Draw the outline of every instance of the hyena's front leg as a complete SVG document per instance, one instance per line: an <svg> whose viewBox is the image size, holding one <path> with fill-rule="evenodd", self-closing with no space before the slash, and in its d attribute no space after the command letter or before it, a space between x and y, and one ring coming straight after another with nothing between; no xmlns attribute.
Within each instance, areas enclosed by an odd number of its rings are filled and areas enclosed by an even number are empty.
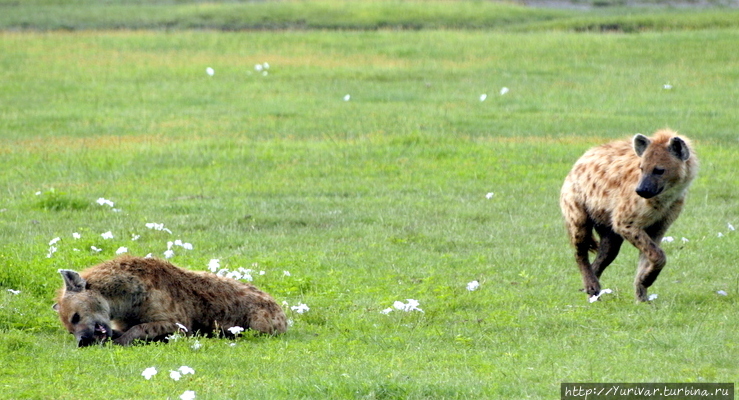
<svg viewBox="0 0 739 400"><path fill-rule="evenodd" d="M131 328L127 330L119 337L114 339L114 343L125 346L130 345L133 341L138 340L149 341L162 339L168 335L177 332L179 328L176 322L162 321L156 322L144 323L132 326Z"/></svg>
<svg viewBox="0 0 739 400"><path fill-rule="evenodd" d="M623 236L640 250L640 256L638 268L634 284L635 286L635 294L637 302L644 302L648 301L647 288L651 286L654 282L666 263L666 257L664 252L658 245L652 237L642 230L636 231ZM660 234L657 238L661 237Z"/></svg>

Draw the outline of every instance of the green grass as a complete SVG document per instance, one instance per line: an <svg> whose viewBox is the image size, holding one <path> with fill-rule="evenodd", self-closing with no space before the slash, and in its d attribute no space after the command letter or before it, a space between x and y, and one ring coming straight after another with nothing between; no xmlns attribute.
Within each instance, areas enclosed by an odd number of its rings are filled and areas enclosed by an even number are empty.
<svg viewBox="0 0 739 400"><path fill-rule="evenodd" d="M207 2L198 1L82 0L0 0L0 29L15 30L53 30L152 29L163 30L196 29L235 31L244 30L379 30L470 29L532 31L564 30L569 31L619 31L628 32L739 27L739 10L727 6L726 1L720 0L706 2L712 7L697 13L694 7L674 7L671 5L693 5L690 1L667 2L663 0L645 0L642 7L623 7L621 1L573 1L574 5L589 4L604 6L583 10L569 10L527 7L513 2L439 0L391 0L359 1L326 0L316 1L229 1ZM667 3L666 8L653 6Z"/></svg>
<svg viewBox="0 0 739 400"><path fill-rule="evenodd" d="M558 32L505 33L486 30L213 32L168 31L2 32L0 38L0 248L0 398L177 398L186 390L195 390L198 399L243 398L297 399L556 398L560 382L738 382L739 373L736 310L739 276L735 270L737 234L727 224L739 225L736 195L738 81L737 29L722 28L620 35ZM228 268L246 267L266 271L253 282L290 306L302 301L311 308L305 315L287 311L294 323L286 335L275 338L204 339L196 351L190 338L163 345L77 349L50 307L61 282L57 268L81 269L111 257L123 245L134 255L161 255L174 238L194 244L194 250L175 249L174 264L203 271L212 257ZM685 212L668 233L677 239L664 245L669 263L651 291L660 295L654 303L634 305L632 284L637 252L628 245L604 275L603 284L616 292L595 305L587 303L557 207L560 184L574 161L591 145L669 126L694 139L702 170L690 193ZM424 312L380 314L396 300L417 299ZM168 373L185 364L197 373L174 382ZM146 229L147 222L164 223L174 234ZM160 372L147 382L140 373L153 365ZM94 202L101 197L114 201L117 212ZM254 70L255 63L270 63L266 77ZM477 292L464 289L472 279L482 283ZM61 237L50 259L48 241Z"/></svg>

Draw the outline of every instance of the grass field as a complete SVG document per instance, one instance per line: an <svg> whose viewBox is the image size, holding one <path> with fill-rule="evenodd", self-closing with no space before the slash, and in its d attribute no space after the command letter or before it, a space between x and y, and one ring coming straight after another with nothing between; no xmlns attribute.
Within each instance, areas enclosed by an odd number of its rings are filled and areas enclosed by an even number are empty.
<svg viewBox="0 0 739 400"><path fill-rule="evenodd" d="M192 389L199 399L494 399L557 399L561 382L739 382L737 234L739 210L735 187L739 164L735 114L739 106L739 29L716 26L611 34L510 28L387 30L382 29L241 31L199 30L6 30L0 34L0 233L0 399L175 398ZM254 283L284 303L293 324L287 334L276 338L247 335L237 340L182 338L168 344L78 349L50 307L61 282L57 268L81 269L112 257L123 246L129 254L163 256L168 242L179 239L194 245L191 251L174 245L174 264L204 271L212 258L228 269L254 268ZM693 138L702 167L683 214L667 234L676 239L664 245L669 263L650 292L660 296L650 304L634 304L632 283L638 253L628 245L602 279L615 293L592 305L587 302L558 208L559 187L573 162L590 146L667 126ZM381 313L407 298L417 300L422 311ZM574 11L546 10L593 22L602 18ZM175 382L169 372L186 365L196 371ZM301 315L288 307L304 302L311 309ZM146 228L147 223L163 223L172 233ZM149 381L140 374L150 366L159 370ZM697 20L716 11L692 11ZM474 279L481 283L478 291L465 288ZM100 197L114 202L114 207L95 203Z"/></svg>

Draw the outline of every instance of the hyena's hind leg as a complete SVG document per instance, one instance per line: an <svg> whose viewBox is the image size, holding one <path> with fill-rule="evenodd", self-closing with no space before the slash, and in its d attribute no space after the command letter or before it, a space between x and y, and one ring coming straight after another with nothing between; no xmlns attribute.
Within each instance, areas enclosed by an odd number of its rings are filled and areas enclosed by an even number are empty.
<svg viewBox="0 0 739 400"><path fill-rule="evenodd" d="M616 233L609 227L596 224L595 229L600 237L598 253L591 267L594 274L599 279L603 272L615 259L619 252L624 240L620 235Z"/></svg>
<svg viewBox="0 0 739 400"><path fill-rule="evenodd" d="M589 216L583 204L577 201L570 187L569 178L563 187L560 198L560 206L565 218L565 223L571 243L575 248L575 258L582 277L585 292L592 296L600 293L600 284L597 277L594 273L589 258L589 252L597 250L598 245L593 236L594 222Z"/></svg>
<svg viewBox="0 0 739 400"><path fill-rule="evenodd" d="M575 248L575 258L582 277L585 292L591 296L599 294L601 289L598 277L594 272L591 264L589 260L589 252L598 248L597 244L594 240L592 231L593 229L593 223L588 217L582 225L570 225L570 232L572 241Z"/></svg>

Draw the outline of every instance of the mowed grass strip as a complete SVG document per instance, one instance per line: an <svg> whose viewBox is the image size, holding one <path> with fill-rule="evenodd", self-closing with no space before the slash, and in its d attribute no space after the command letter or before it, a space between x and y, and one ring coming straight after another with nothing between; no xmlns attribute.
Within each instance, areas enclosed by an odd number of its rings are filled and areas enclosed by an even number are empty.
<svg viewBox="0 0 739 400"><path fill-rule="evenodd" d="M633 35L495 34L484 32L283 32L276 33L150 32L4 33L1 41L2 87L0 183L5 190L0 207L0 388L1 398L177 398L186 390L194 390L199 398L553 398L564 381L737 381L736 309L739 275L730 268L736 257L737 206L732 188L737 165L734 126L737 31L724 30ZM175 264L204 271L212 258L228 269L243 267L266 272L253 282L290 306L305 302L311 309L304 314L288 311L295 324L286 335L276 338L247 336L234 342L222 339L180 339L166 345L77 349L49 306L60 283L57 268L79 269L114 256L121 246L132 254L161 256L175 238L194 244L194 250L175 249ZM616 293L588 305L558 211L559 186L572 164L589 146L668 125L694 139L703 166L684 212L669 233L676 241L664 244L669 263L651 291L660 295L653 304L634 305L632 284L637 255L628 245L604 275L603 284ZM423 312L380 312L406 299L417 299ZM168 374L184 364L197 371L176 382ZM147 222L163 223L173 234L145 228ZM149 381L140 374L153 365L160 372ZM94 202L101 197L114 201L118 211ZM481 283L476 292L465 289L473 279ZM270 63L266 77L253 67ZM60 237L50 258L50 240Z"/></svg>

